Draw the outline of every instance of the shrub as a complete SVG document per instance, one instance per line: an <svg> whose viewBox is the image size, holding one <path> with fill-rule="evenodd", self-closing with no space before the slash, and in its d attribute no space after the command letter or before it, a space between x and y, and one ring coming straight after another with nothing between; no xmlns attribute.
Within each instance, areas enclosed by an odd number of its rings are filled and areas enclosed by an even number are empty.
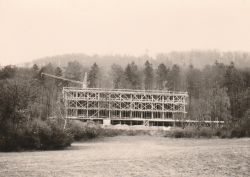
<svg viewBox="0 0 250 177"><path fill-rule="evenodd" d="M0 150L3 151L11 151L28 150L32 150L36 149L39 150L60 149L68 146L72 143L73 139L71 134L66 131L64 131L62 127L62 123L61 123L57 121L39 121L38 120L24 124L20 126L15 129L8 128L8 132L3 135L0 136Z"/></svg>
<svg viewBox="0 0 250 177"><path fill-rule="evenodd" d="M203 127L198 131L197 132L198 137L203 137L210 138L214 136L215 136L215 132L214 129L206 127Z"/></svg>
<svg viewBox="0 0 250 177"><path fill-rule="evenodd" d="M216 131L214 129L206 127L201 127L203 128L198 129L194 127L187 127L183 129L181 128L176 127L172 129L171 130L166 132L164 136L166 137L183 138L202 138L200 137L206 138L210 138L214 136L216 136Z"/></svg>
<svg viewBox="0 0 250 177"><path fill-rule="evenodd" d="M73 120L68 123L68 128L69 132L71 132L75 140L78 141L82 139L90 139L95 138L99 136L100 136L103 131L100 125L96 124L93 122L82 122L77 120Z"/></svg>
<svg viewBox="0 0 250 177"><path fill-rule="evenodd" d="M221 138L235 138L248 137L250 136L249 131L248 129L245 129L241 127L237 127L235 128L224 128L216 129L216 131L215 135Z"/></svg>
<svg viewBox="0 0 250 177"><path fill-rule="evenodd" d="M63 130L63 124L62 122L54 121L47 121L47 123L48 127L44 128L45 127L40 128L38 133L39 133L41 149L60 149L69 146L73 141L73 137L71 133Z"/></svg>
<svg viewBox="0 0 250 177"><path fill-rule="evenodd" d="M141 135L151 135L151 132L147 130L135 130L131 129L127 130L119 129L107 128L103 128L98 124L93 123L95 122L83 122L76 120L72 121L71 120L68 124L68 128L71 133L72 133L75 140L78 141L84 139L90 139L100 137L112 137L122 135L132 136Z"/></svg>
<svg viewBox="0 0 250 177"><path fill-rule="evenodd" d="M133 130L127 130L126 133L126 135L131 136L135 136L139 134L139 131Z"/></svg>
<svg viewBox="0 0 250 177"><path fill-rule="evenodd" d="M197 135L196 130L194 128L188 127L184 129L180 128L176 128L178 127L174 128L165 134L165 137L183 138L187 138L196 137Z"/></svg>
<svg viewBox="0 0 250 177"><path fill-rule="evenodd" d="M100 136L107 137L112 137L116 136L123 135L125 134L125 130L115 129L102 129Z"/></svg>
<svg viewBox="0 0 250 177"><path fill-rule="evenodd" d="M231 132L231 136L229 137L234 138L240 138L245 136L246 134L245 130L238 128L234 129L232 129Z"/></svg>
<svg viewBox="0 0 250 177"><path fill-rule="evenodd" d="M183 131L179 130L176 130L172 132L172 137L177 138L183 138L184 136L184 135Z"/></svg>
<svg viewBox="0 0 250 177"><path fill-rule="evenodd" d="M70 131L73 136L74 140L78 141L79 140L85 136L85 132L84 131L85 125L80 121L70 121L68 124L68 131Z"/></svg>

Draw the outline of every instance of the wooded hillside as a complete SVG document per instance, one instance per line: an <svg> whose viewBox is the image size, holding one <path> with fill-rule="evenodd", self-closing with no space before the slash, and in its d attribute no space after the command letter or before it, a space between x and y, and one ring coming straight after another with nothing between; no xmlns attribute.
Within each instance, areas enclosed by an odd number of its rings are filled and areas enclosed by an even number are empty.
<svg viewBox="0 0 250 177"><path fill-rule="evenodd" d="M84 65L77 61L68 62L64 68L50 63L41 67L35 64L31 67L4 66L0 71L0 145L3 150L15 149L21 144L20 148L31 147L37 149L49 149L67 146L71 141L72 136L63 130L63 122L52 122L47 118L54 117L60 118L64 116L61 94L63 86L77 86L69 82L46 77L40 74L43 72L75 80L82 81L85 73L88 72L88 87L93 88L135 89L152 90L152 89L178 91L188 91L189 95L187 109L187 119L193 119L201 121L208 120L221 120L225 121L225 125L229 130L237 129L237 136L250 136L250 69L246 67L242 68L236 67L233 61L227 64L216 61L212 64L202 68L198 68L191 65L183 67L184 66L176 64L168 65L161 63L157 64L151 60L147 60L143 63L139 63L132 61L125 65L118 62L111 64L110 67L105 67L94 62L90 66ZM21 139L19 143L16 138Z"/></svg>

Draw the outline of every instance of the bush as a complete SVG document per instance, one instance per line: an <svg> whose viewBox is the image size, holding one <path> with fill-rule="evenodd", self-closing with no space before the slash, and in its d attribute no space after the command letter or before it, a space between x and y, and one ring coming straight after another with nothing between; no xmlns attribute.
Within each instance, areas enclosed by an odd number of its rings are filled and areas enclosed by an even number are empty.
<svg viewBox="0 0 250 177"><path fill-rule="evenodd" d="M0 136L0 150L3 151L9 151L30 150L41 150L60 149L68 146L72 143L73 139L71 134L63 130L62 125L62 123L57 121L39 121L37 120L21 126L20 126L14 130L10 128L9 128L7 133L3 135Z"/></svg>
<svg viewBox="0 0 250 177"><path fill-rule="evenodd" d="M203 137L210 138L214 136L216 136L216 131L214 129L206 127L202 127L198 132L197 130L198 137Z"/></svg>
<svg viewBox="0 0 250 177"><path fill-rule="evenodd" d="M237 138L248 137L250 136L249 131L250 130L241 127L238 127L234 128L223 128L217 129L215 134L217 134L215 135L221 138Z"/></svg>
<svg viewBox="0 0 250 177"><path fill-rule="evenodd" d="M234 138L239 138L247 136L246 135L246 134L245 130L238 128L231 130L231 136L229 137Z"/></svg>
<svg viewBox="0 0 250 177"><path fill-rule="evenodd" d="M196 137L197 135L196 130L193 128L189 127L184 129L180 128L176 128L178 127L174 128L171 130L165 133L167 134L163 135L166 137L182 138L187 138Z"/></svg>
<svg viewBox="0 0 250 177"><path fill-rule="evenodd" d="M103 129L99 126L101 125L96 124L93 122L82 122L77 120L73 120L68 123L68 128L69 132L71 132L74 138L74 140L78 141L84 139L92 139L97 137L100 136L103 131Z"/></svg>
<svg viewBox="0 0 250 177"><path fill-rule="evenodd" d="M123 135L125 134L125 130L115 129L102 129L100 136L105 137L112 137L116 136Z"/></svg>
<svg viewBox="0 0 250 177"><path fill-rule="evenodd" d="M95 122L82 122L77 120L73 120L68 123L68 129L72 134L75 140L77 141L85 139L91 139L99 137L112 137L122 135L132 136L141 135L150 135L151 132L146 130L127 130L117 129L107 128L103 128L98 124L93 123Z"/></svg>
<svg viewBox="0 0 250 177"><path fill-rule="evenodd" d="M205 127L201 127L203 128L198 129L194 127L187 127L183 129L181 128L176 127L170 130L171 131L166 132L164 136L166 137L181 138L202 138L200 137L206 138L210 138L216 136L216 130L211 128Z"/></svg>
<svg viewBox="0 0 250 177"><path fill-rule="evenodd" d="M63 124L62 122L54 121L48 121L47 123L48 127L44 128L45 127L40 128L38 133L40 138L40 149L61 149L65 147L70 146L73 141L73 137L71 133L65 130L64 132L63 128Z"/></svg>
<svg viewBox="0 0 250 177"><path fill-rule="evenodd" d="M184 132L180 130L176 130L172 132L171 136L175 138L183 138L184 136Z"/></svg>
<svg viewBox="0 0 250 177"><path fill-rule="evenodd" d="M239 138L249 136L248 131L247 129L244 129L240 127L232 129L228 128L215 128L203 127L199 129L198 129L194 127L187 127L183 129L182 128L178 128L176 127L165 133L165 137L184 138L210 138L214 137L225 138Z"/></svg>

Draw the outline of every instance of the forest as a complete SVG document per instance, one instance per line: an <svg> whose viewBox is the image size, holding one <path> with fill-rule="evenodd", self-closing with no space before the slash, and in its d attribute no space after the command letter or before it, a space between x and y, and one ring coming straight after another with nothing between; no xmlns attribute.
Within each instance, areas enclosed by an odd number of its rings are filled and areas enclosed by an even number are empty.
<svg viewBox="0 0 250 177"><path fill-rule="evenodd" d="M187 108L187 119L193 119L201 121L208 120L224 120L226 129L235 130L239 137L246 136L250 136L250 69L247 67L237 67L233 61L225 64L216 60L213 64L209 64L201 68L193 66L191 62L188 66L163 62L158 63L147 60L142 63L131 61L126 64L114 63L108 67L104 67L96 62L92 62L91 66L85 65L78 61L74 60L69 62L64 66L57 65L54 63L50 63L43 65L35 64L31 67L21 67L10 65L1 68L0 73L0 150L22 149L55 149L67 146L72 142L72 134L68 131L63 130L64 122L60 119L51 120L49 117L63 117L63 108L61 92L63 87L68 86L77 86L69 82L50 78L41 75L42 72L56 75L75 80L82 81L85 73L88 73L87 83L89 88L137 89L141 90L156 90L187 91L189 95Z"/></svg>

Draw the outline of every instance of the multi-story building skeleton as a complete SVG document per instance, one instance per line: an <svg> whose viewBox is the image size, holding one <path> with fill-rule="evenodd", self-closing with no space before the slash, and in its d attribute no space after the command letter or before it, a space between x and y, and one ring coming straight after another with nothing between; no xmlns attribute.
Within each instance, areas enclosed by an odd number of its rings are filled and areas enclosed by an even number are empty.
<svg viewBox="0 0 250 177"><path fill-rule="evenodd" d="M92 120L104 124L121 124L134 125L177 126L184 126L188 124L195 125L210 126L215 124L220 126L224 123L223 121L199 120L186 120L186 109L188 94L187 92L157 90L142 90L120 89L89 88L87 88L87 76L85 75L84 82L76 81L44 73L44 75L55 78L73 82L82 85L82 88L76 87L64 87L62 92L65 114L66 119L78 119L83 121Z"/></svg>
<svg viewBox="0 0 250 177"><path fill-rule="evenodd" d="M185 107L187 103L186 100L188 96L187 92L175 92L156 90L133 90L115 89L117 90L109 89L81 88L71 87L64 87L63 90L63 95L66 111L66 117L72 119L94 120L98 120L102 122L106 120L113 124L120 123L124 123L133 125L135 124L166 125L179 122L185 119L186 112Z"/></svg>

